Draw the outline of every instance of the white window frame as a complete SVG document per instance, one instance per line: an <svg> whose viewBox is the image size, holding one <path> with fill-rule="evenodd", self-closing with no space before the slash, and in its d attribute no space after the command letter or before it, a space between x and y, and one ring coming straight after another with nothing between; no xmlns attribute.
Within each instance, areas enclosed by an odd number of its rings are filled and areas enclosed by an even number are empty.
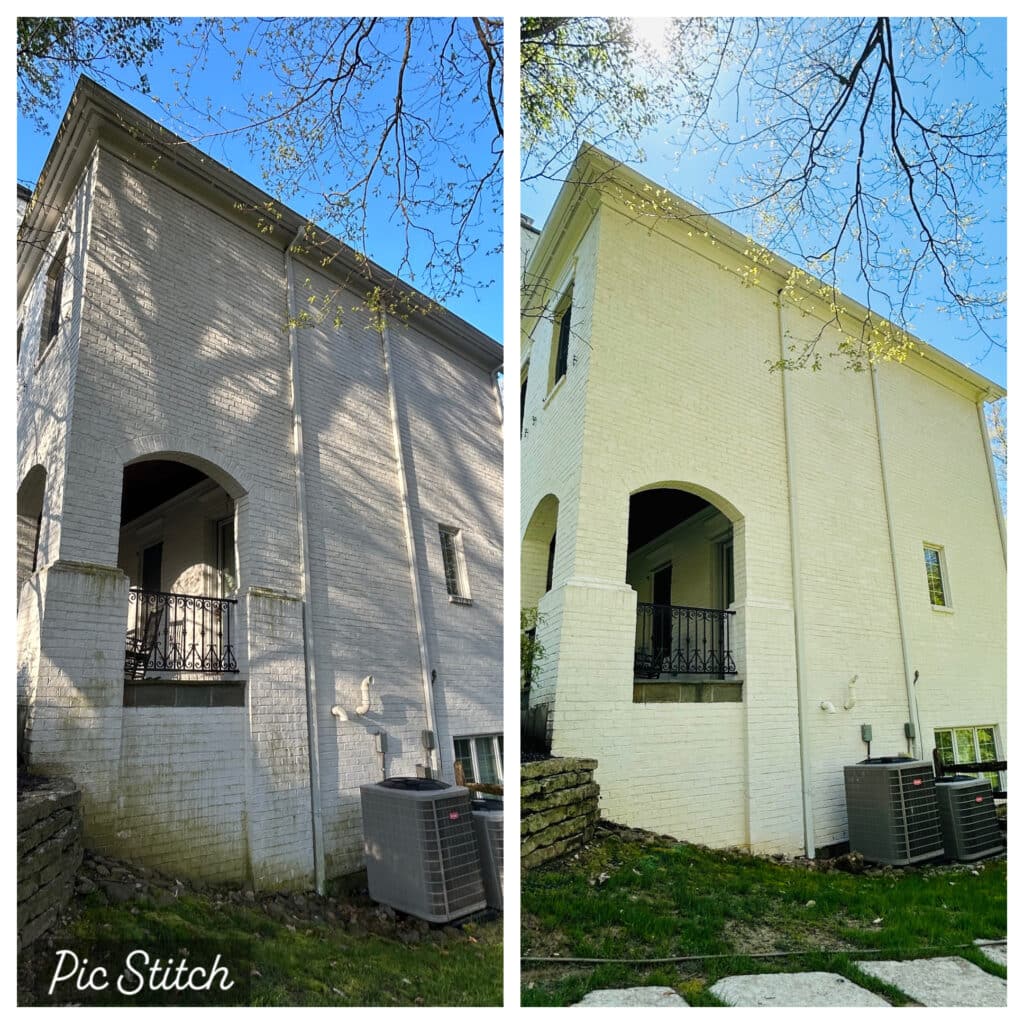
<svg viewBox="0 0 1024 1024"><path fill-rule="evenodd" d="M953 608L952 596L944 546L928 542L924 542L923 547L926 575L925 581L931 606L933 610L946 613L952 612ZM937 556L940 579L944 604L936 604L933 599L928 574L928 552L934 552Z"/></svg>
<svg viewBox="0 0 1024 1024"><path fill-rule="evenodd" d="M983 729L991 730L993 738L993 745L995 749L995 760L1001 760L1001 746L999 742L999 730L995 724L969 725L939 727L933 728L933 736L935 747L939 747L938 736L939 732L948 732L951 736L951 745L953 756L953 766L958 765L958 752L954 732L970 730L974 751L973 762L982 762L978 738L978 730ZM1006 790L1005 778L1002 772L994 773L967 773L975 777L986 777L991 774L996 776L999 784L997 788L1001 790Z"/></svg>
<svg viewBox="0 0 1024 1024"><path fill-rule="evenodd" d="M465 781L480 783L480 772L477 751L477 743L485 741L491 741L493 759L497 772L497 781L489 784L503 785L503 766L501 741L503 734L497 733L495 734L475 734L453 737L453 764L460 760L456 744L462 741L469 743L472 767L473 778Z"/></svg>
<svg viewBox="0 0 1024 1024"><path fill-rule="evenodd" d="M473 603L467 570L461 528L439 522L438 527L442 559L442 567L449 603L468 605ZM455 564L451 567L457 592L453 593L449 585L449 568L444 537L450 538L451 550Z"/></svg>

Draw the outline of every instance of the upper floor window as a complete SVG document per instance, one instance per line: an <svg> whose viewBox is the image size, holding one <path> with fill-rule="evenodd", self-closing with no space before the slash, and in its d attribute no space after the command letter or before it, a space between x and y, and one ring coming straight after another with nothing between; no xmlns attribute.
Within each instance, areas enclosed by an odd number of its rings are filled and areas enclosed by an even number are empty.
<svg viewBox="0 0 1024 1024"><path fill-rule="evenodd" d="M930 600L933 607L940 608L950 607L950 597L943 548L932 545L924 545L924 553L926 574Z"/></svg>
<svg viewBox="0 0 1024 1024"><path fill-rule="evenodd" d="M461 531L453 527L441 525L439 530L446 586L450 602L467 604L471 603L471 599L461 538Z"/></svg>
<svg viewBox="0 0 1024 1024"><path fill-rule="evenodd" d="M554 356L550 382L551 388L567 373L569 344L572 320L573 288L571 284L568 289L556 307L555 320Z"/></svg>
<svg viewBox="0 0 1024 1024"><path fill-rule="evenodd" d="M46 288L39 351L40 358L57 337L60 327L62 311L64 285L66 272L67 246L66 237L62 242L47 272L46 279Z"/></svg>
<svg viewBox="0 0 1024 1024"><path fill-rule="evenodd" d="M525 426L525 409L527 392L529 369L529 363L527 362L524 367L521 375L520 398L520 425L521 437Z"/></svg>

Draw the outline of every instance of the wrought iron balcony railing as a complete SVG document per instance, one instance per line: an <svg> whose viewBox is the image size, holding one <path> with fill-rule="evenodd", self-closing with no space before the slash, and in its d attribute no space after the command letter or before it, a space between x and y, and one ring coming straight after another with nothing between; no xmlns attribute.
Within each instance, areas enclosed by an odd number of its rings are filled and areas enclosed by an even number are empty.
<svg viewBox="0 0 1024 1024"><path fill-rule="evenodd" d="M139 679L148 671L178 671L221 674L238 672L232 637L234 600L201 596L148 591L133 587L129 592L129 626L126 637L125 677Z"/></svg>
<svg viewBox="0 0 1024 1024"><path fill-rule="evenodd" d="M731 648L730 624L735 612L726 610L642 603L637 605L637 620L634 665L635 678L656 678L664 674L702 675L723 678L737 671Z"/></svg>

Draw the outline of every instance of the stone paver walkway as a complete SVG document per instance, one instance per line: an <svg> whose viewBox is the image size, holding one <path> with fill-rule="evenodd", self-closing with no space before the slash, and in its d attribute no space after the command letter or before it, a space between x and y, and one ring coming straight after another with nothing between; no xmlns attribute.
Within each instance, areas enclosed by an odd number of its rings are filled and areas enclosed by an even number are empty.
<svg viewBox="0 0 1024 1024"><path fill-rule="evenodd" d="M985 940L979 939L974 942L979 947L979 951L988 959L995 963L1005 967L1007 966L1007 955L1005 941L994 945L986 944L998 940Z"/></svg>
<svg viewBox="0 0 1024 1024"><path fill-rule="evenodd" d="M579 1002L572 1005L582 1007L602 1006L607 1007L684 1007L689 1006L682 997L672 989L662 986L655 987L649 986L624 989L612 989L596 990L589 993Z"/></svg>
<svg viewBox="0 0 1024 1024"><path fill-rule="evenodd" d="M721 979L709 989L713 995L729 1006L764 1007L857 1007L888 1006L887 1001L838 974L825 972L805 972L801 973L744 975Z"/></svg>
<svg viewBox="0 0 1024 1024"><path fill-rule="evenodd" d="M860 961L856 965L866 973L896 987L916 1002L928 1007L990 1007L1007 1005L1007 984L1005 980L988 973L976 965L960 957L942 957L903 961Z"/></svg>
<svg viewBox="0 0 1024 1024"><path fill-rule="evenodd" d="M859 961L856 966L865 973L895 987L916 1003L931 1007L990 1007L1007 1005L1007 982L960 957L936 957L901 961ZM720 979L708 991L728 1006L761 1007L869 1007L890 1005L885 999L838 974L823 972L740 975ZM689 1006L672 988L647 986L634 988L594 990L574 1006L646 1007L653 1006ZM995 963L1005 966L1007 962L1006 944L979 945L989 940L974 940L983 954Z"/></svg>

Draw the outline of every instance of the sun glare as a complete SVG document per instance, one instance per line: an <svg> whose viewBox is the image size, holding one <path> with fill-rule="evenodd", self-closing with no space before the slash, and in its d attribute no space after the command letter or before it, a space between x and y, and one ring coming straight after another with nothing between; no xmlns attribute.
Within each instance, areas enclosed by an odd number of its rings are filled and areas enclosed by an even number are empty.
<svg viewBox="0 0 1024 1024"><path fill-rule="evenodd" d="M663 58L668 57L669 47L669 29L672 19L666 18L640 17L642 18L630 18L634 38L650 47L658 57Z"/></svg>

